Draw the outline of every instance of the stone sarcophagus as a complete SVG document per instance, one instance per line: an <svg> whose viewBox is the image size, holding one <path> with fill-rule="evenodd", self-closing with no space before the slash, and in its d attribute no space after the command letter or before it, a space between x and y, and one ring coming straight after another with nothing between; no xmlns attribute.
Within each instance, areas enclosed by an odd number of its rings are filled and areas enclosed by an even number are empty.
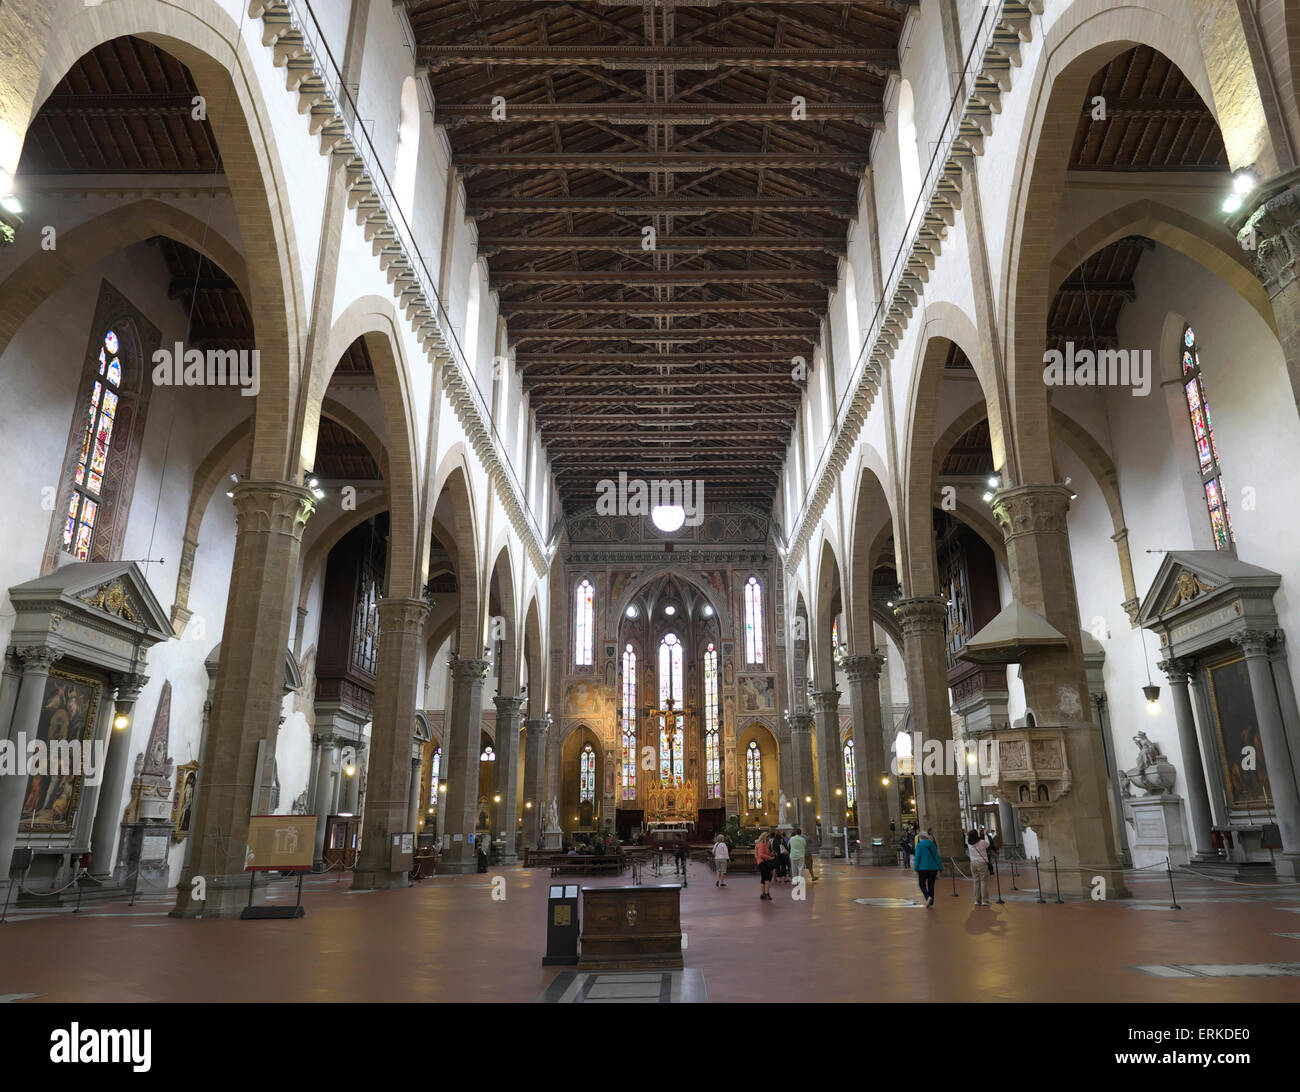
<svg viewBox="0 0 1300 1092"><path fill-rule="evenodd" d="M579 970L637 968L679 968L683 967L680 916L680 884L655 886L584 887Z"/></svg>

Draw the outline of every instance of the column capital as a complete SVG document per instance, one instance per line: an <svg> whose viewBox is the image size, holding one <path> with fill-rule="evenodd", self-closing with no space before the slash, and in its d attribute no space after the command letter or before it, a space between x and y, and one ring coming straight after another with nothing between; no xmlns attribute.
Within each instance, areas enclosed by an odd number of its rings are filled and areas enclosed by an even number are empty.
<svg viewBox="0 0 1300 1092"><path fill-rule="evenodd" d="M1256 190L1255 199L1261 202L1244 218L1236 236L1246 253L1253 253L1253 270L1271 298L1297 279L1297 259L1300 255L1300 171L1291 171L1268 182Z"/></svg>
<svg viewBox="0 0 1300 1092"><path fill-rule="evenodd" d="M991 510L1006 540L1027 534L1052 533L1065 533L1071 493L1069 486L1054 484L1030 484L1005 488L998 491L991 502Z"/></svg>
<svg viewBox="0 0 1300 1092"><path fill-rule="evenodd" d="M857 683L879 679L886 657L881 653L858 654L844 657L841 662L841 666L850 682Z"/></svg>
<svg viewBox="0 0 1300 1092"><path fill-rule="evenodd" d="M466 682L482 684L490 669L490 662L486 660L456 658L450 664L454 682Z"/></svg>
<svg viewBox="0 0 1300 1092"><path fill-rule="evenodd" d="M1160 671L1164 673L1171 686L1187 687L1195 670L1195 661L1189 658L1177 658L1171 657L1158 662L1157 666Z"/></svg>
<svg viewBox="0 0 1300 1092"><path fill-rule="evenodd" d="M789 723L792 732L811 732L814 723L814 719L812 715L805 712L795 712L789 715Z"/></svg>
<svg viewBox="0 0 1300 1092"><path fill-rule="evenodd" d="M1270 645L1276 637L1277 631L1269 629L1247 629L1228 637L1231 642L1238 645L1246 657L1267 656Z"/></svg>
<svg viewBox="0 0 1300 1092"><path fill-rule="evenodd" d="M814 706L819 714L833 715L838 709L841 695L837 688L823 691L817 691L813 693Z"/></svg>
<svg viewBox="0 0 1300 1092"><path fill-rule="evenodd" d="M509 718L515 720L520 718L525 699L518 696L502 696L498 695L493 698L500 718Z"/></svg>
<svg viewBox="0 0 1300 1092"><path fill-rule="evenodd" d="M378 600L377 608L380 630L415 635L422 633L424 622L430 610L429 604L421 598L383 597Z"/></svg>
<svg viewBox="0 0 1300 1092"><path fill-rule="evenodd" d="M124 673L112 672L109 677L117 692L116 701L134 703L138 698L140 693L149 681L149 677L138 673Z"/></svg>
<svg viewBox="0 0 1300 1092"><path fill-rule="evenodd" d="M947 614L947 604L945 598L938 596L914 596L896 601L894 610L901 623L905 638L918 636L943 635Z"/></svg>
<svg viewBox="0 0 1300 1092"><path fill-rule="evenodd" d="M549 725L545 718L530 718L524 722L526 732L531 735L538 735L545 734Z"/></svg>
<svg viewBox="0 0 1300 1092"><path fill-rule="evenodd" d="M20 646L13 649L14 654L23 662L24 670L32 670L48 672L52 665L63 657L62 651L43 645L41 646Z"/></svg>
<svg viewBox="0 0 1300 1092"><path fill-rule="evenodd" d="M307 521L314 512L316 504L314 494L304 487L282 481L262 482L244 481L235 485L233 491L236 510L237 533L252 532L287 535L300 541Z"/></svg>

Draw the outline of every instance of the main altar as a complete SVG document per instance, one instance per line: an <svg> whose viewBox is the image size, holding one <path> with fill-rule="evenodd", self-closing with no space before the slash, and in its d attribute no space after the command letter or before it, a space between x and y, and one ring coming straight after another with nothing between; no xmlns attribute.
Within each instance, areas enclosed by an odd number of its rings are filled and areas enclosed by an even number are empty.
<svg viewBox="0 0 1300 1092"><path fill-rule="evenodd" d="M698 816L698 788L695 780L687 779L678 784L658 785L646 788L643 792L645 818L649 824L665 823L695 822Z"/></svg>

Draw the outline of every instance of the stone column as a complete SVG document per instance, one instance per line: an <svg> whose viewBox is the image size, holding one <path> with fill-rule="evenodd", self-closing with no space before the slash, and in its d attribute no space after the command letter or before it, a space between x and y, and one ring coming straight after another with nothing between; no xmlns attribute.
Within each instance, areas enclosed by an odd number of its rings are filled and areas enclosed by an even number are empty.
<svg viewBox="0 0 1300 1092"><path fill-rule="evenodd" d="M410 778L408 792L408 830L418 834L420 822L420 786L422 759L418 754L410 758Z"/></svg>
<svg viewBox="0 0 1300 1092"><path fill-rule="evenodd" d="M1247 630L1231 637L1230 641L1240 646L1245 657L1269 782L1269 789L1283 844L1280 856L1275 856L1274 861L1278 876L1288 881L1300 880L1300 801L1269 659L1269 646L1276 636L1272 630Z"/></svg>
<svg viewBox="0 0 1300 1092"><path fill-rule="evenodd" d="M1111 801L1113 808L1113 820L1117 834L1116 844L1123 865L1127 868L1132 866L1132 856L1128 838L1128 826L1126 820L1120 783L1118 760L1111 740L1107 709L1107 697L1104 691L1092 690L1090 695L1094 710L1094 717L1098 728L1109 773ZM1000 817L1005 802L999 799ZM1010 814L1010 804L1006 804L1007 813Z"/></svg>
<svg viewBox="0 0 1300 1092"><path fill-rule="evenodd" d="M1021 663L1026 705L1034 714L1039 727L1060 731L1069 781L1058 787L1058 795L1034 822L1043 859L1058 858L1062 891L1086 896L1093 876L1106 869L1109 898L1129 897L1119 874L1122 863L1116 850L1104 753L1099 731L1092 723L1067 523L1070 488L1054 484L1017 486L999 490L991 506L1006 541L1009 573L1014 594L1020 602L1039 613L1065 638L1066 645L1025 651Z"/></svg>
<svg viewBox="0 0 1300 1092"><path fill-rule="evenodd" d="M907 684L912 712L912 731L920 733L922 744L937 742L947 753L953 733L947 686L947 655L944 628L947 602L939 596L918 596L897 601L895 610L903 629ZM939 773L927 773L924 750L914 747L913 759L916 781L920 789L918 821L922 829L932 829L941 855L945 858L965 856L964 826L956 775L941 764Z"/></svg>
<svg viewBox="0 0 1300 1092"><path fill-rule="evenodd" d="M21 681L22 671L22 662L13 648L9 647L5 652L3 663L3 672L0 676L0 740L7 739L12 719L13 711Z"/></svg>
<svg viewBox="0 0 1300 1092"><path fill-rule="evenodd" d="M822 825L819 855L824 858L834 858L837 843L842 845L846 810L843 787L843 756L841 752L838 711L840 692L836 689L814 693L817 732L818 774L818 787Z"/></svg>
<svg viewBox="0 0 1300 1092"><path fill-rule="evenodd" d="M795 811L797 824L808 838L815 838L817 833L817 800L813 774L812 733L814 717L800 709L790 715L790 748ZM742 768L737 775L743 779L744 773Z"/></svg>
<svg viewBox="0 0 1300 1092"><path fill-rule="evenodd" d="M445 846L438 864L438 874L460 874L473 872L477 867L473 849L476 829L482 725L482 705L484 681L489 664L487 660L457 659L452 664L451 719L447 733L451 743L451 757L446 779L448 784L446 813L447 825L444 837Z"/></svg>
<svg viewBox="0 0 1300 1092"><path fill-rule="evenodd" d="M1212 817L1188 684L1194 667L1189 661L1170 659L1161 662L1158 666L1165 674L1171 688L1179 742L1184 764L1182 781L1191 821L1191 840L1194 858L1218 859L1211 844Z"/></svg>
<svg viewBox="0 0 1300 1092"><path fill-rule="evenodd" d="M530 718L525 723L524 815L523 831L524 847L534 849L538 846L544 827L544 817L546 808L545 779L547 721L542 718Z"/></svg>
<svg viewBox="0 0 1300 1092"><path fill-rule="evenodd" d="M379 627L376 695L372 723L361 846L352 886L354 890L409 886L409 872L389 869L393 835L415 829L410 825L413 729L418 705L419 662L424 650L423 626L430 607L424 599L385 597L378 602Z"/></svg>
<svg viewBox="0 0 1300 1092"><path fill-rule="evenodd" d="M501 860L504 865L517 862L518 804L519 728L524 698L512 696L498 696L493 699L497 709L498 768L503 776L498 777L499 791L503 799L499 810L501 831L504 841Z"/></svg>
<svg viewBox="0 0 1300 1092"><path fill-rule="evenodd" d="M24 665L9 733L17 754L26 763L26 743L37 738L40 714L44 705L46 686L51 668L62 656L62 652L43 646L15 648L14 652ZM9 885L9 869L19 830L19 824L28 778L19 772L10 776L0 777L0 889Z"/></svg>
<svg viewBox="0 0 1300 1092"><path fill-rule="evenodd" d="M313 859L313 867L318 870L324 869L323 853L327 819L333 812L333 795L330 775L333 764L333 754L335 743L332 737L317 734L312 737L316 758L315 777L311 807L317 818Z"/></svg>
<svg viewBox="0 0 1300 1092"><path fill-rule="evenodd" d="M850 686L849 694L853 731L857 786L857 809L860 847L857 859L859 865L870 864L872 839L878 836L889 843L889 806L888 787L882 779L888 776L889 767L882 764L881 757L884 753L879 680L885 657L878 653L845 657L842 665Z"/></svg>
<svg viewBox="0 0 1300 1092"><path fill-rule="evenodd" d="M1012 803L999 798L998 803L1002 845L1003 850L1013 849L1017 851L1021 850L1021 840L1018 821ZM1021 851L1016 855L1022 855Z"/></svg>
<svg viewBox="0 0 1300 1092"><path fill-rule="evenodd" d="M112 728L115 711L109 713L107 737L108 750L97 798L91 838L92 874L101 880L110 877L114 869L114 850L122 818L122 798L125 791L129 766L132 722L119 732ZM110 677L116 688L116 702L133 708L149 677L142 674L115 674Z"/></svg>
<svg viewBox="0 0 1300 1092"><path fill-rule="evenodd" d="M237 915L247 903L248 883L244 868L259 743L266 740L268 754L274 754L283 692L284 664L295 607L294 596L303 530L315 507L311 492L287 482L241 482L234 487L237 531L211 719L194 824L191 876L205 878L207 902L192 900L190 885L178 890L175 916L212 918Z"/></svg>

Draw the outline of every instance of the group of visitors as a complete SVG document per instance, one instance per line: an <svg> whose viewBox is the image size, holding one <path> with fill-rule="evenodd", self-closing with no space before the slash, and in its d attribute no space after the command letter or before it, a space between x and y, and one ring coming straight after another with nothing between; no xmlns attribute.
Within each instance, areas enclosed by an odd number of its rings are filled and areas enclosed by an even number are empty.
<svg viewBox="0 0 1300 1092"><path fill-rule="evenodd" d="M807 851L807 839L796 826L787 837L778 832L763 831L754 845L755 859L760 875L761 900L772 901L771 883L789 883L801 881L806 867L810 881L815 879ZM713 850L715 873L715 887L725 887L727 870L730 859L730 849L720 833L715 839Z"/></svg>
<svg viewBox="0 0 1300 1092"><path fill-rule="evenodd" d="M995 866L997 846L996 837L981 827L972 829L966 834L967 854L971 867L976 907L989 907L988 892L988 877ZM904 851L907 856L916 858L914 869L918 877L918 883L928 908L934 906L935 879L943 870L942 861L932 830L918 830L912 833L912 842ZM905 826L904 835L909 833Z"/></svg>

